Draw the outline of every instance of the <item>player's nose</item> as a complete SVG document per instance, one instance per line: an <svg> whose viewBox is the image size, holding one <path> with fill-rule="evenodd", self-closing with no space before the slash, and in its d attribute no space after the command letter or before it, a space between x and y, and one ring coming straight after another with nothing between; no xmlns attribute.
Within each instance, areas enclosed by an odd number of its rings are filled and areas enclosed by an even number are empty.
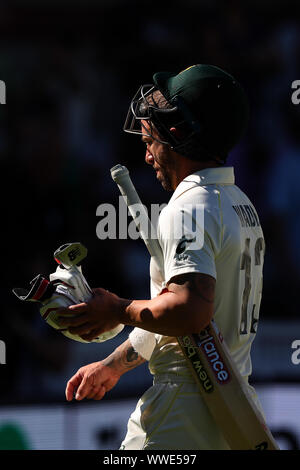
<svg viewBox="0 0 300 470"><path fill-rule="evenodd" d="M153 156L149 151L150 150L146 150L145 159L146 163L150 165L153 165L154 161L154 157Z"/></svg>

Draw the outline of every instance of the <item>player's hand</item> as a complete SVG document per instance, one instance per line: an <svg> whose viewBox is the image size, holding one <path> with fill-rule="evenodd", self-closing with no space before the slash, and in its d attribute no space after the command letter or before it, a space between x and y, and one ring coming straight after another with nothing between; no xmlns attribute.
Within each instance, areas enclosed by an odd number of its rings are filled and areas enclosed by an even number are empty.
<svg viewBox="0 0 300 470"><path fill-rule="evenodd" d="M68 328L70 333L80 335L85 341L90 341L99 335L113 329L118 326L121 322L120 320L122 300L116 295L102 288L98 288L93 290L94 295L88 302L72 305L66 308L57 310L58 319L58 323L60 327Z"/></svg>
<svg viewBox="0 0 300 470"><path fill-rule="evenodd" d="M104 397L105 393L113 388L119 380L120 376L115 370L108 366L106 366L101 362L95 362L80 368L74 376L68 381L65 392L67 401L70 401L74 398L79 401L85 398L97 400L100 400Z"/></svg>

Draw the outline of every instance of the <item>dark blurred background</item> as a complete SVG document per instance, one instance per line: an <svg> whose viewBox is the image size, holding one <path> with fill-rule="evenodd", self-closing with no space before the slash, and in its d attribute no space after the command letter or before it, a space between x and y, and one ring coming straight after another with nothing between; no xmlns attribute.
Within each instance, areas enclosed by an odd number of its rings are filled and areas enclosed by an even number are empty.
<svg viewBox="0 0 300 470"><path fill-rule="evenodd" d="M137 136L126 135L122 129L130 101L140 84L151 83L153 72L164 70L179 71L195 63L208 63L220 66L237 77L248 93L251 107L250 126L240 145L231 154L227 164L235 166L236 182L249 196L258 210L266 239L264 288L261 310L261 327L253 348L253 383L262 388L261 395L271 422L276 408L269 410L263 396L282 384L300 388L300 367L291 362L291 341L300 338L298 296L300 272L300 184L300 143L299 122L300 106L292 103L292 82L300 78L299 1L236 0L226 1L191 0L166 2L106 1L11 1L0 3L0 79L6 83L6 104L0 107L0 124L2 259L0 338L6 344L6 364L0 364L0 404L6 420L0 422L0 448L16 447L43 448L48 445L35 439L30 433L36 426L31 406L43 417L43 407L65 407L64 390L66 382L80 366L104 357L128 335L128 328L116 339L102 345L81 345L66 339L42 322L35 304L21 304L11 292L12 287L26 287L37 274L49 275L56 267L51 254L64 242L81 241L90 250L83 269L91 285L105 287L124 297L144 298L149 296L148 254L142 242L129 240L99 240L96 235L97 222L96 209L102 203L118 204L119 192L110 177L110 168L118 162L127 165L144 203L165 203L170 196L162 190L153 173L144 161L144 147ZM144 367L123 377L120 383L98 406L121 406L123 400L136 400L152 381ZM117 446L120 435L107 425L96 431L96 449ZM285 445L297 448L299 444L289 425L280 421L288 412L283 410L275 424L278 434L290 433ZM14 411L23 417L24 439L14 427ZM62 436L60 448L77 448ZM67 408L74 411L80 405L72 404ZM287 395L282 395L281 404L287 401ZM1 423L9 428L1 433ZM80 429L71 418L73 429Z"/></svg>

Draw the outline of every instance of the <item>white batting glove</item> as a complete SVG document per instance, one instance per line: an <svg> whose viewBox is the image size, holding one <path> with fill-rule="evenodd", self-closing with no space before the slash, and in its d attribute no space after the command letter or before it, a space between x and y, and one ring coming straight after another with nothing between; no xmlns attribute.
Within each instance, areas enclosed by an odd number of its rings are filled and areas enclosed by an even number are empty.
<svg viewBox="0 0 300 470"><path fill-rule="evenodd" d="M66 268L65 256L70 256L70 250L75 251L84 248L82 245L78 244L67 244L63 246L63 251L58 250L54 253L60 257L55 259L59 264L55 272L49 275L50 281L39 275L32 280L30 289L17 288L13 289L14 294L21 300L26 301L39 302L43 305L40 309L40 313L43 319L51 326L56 329L69 338L84 343L90 342L84 340L79 336L71 333L66 329L60 327L57 321L57 317L56 310L67 307L71 305L87 302L91 299L93 292L82 273L81 267L74 264L70 265ZM120 324L115 328L110 331L104 333L93 339L92 342L103 342L114 337L123 330L124 325ZM81 258L87 255L84 253L80 253Z"/></svg>

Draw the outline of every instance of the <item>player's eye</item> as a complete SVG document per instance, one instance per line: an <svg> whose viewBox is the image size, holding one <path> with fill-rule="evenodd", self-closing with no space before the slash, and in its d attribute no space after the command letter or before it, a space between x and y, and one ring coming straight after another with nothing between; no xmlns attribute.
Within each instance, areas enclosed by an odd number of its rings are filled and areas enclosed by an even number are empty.
<svg viewBox="0 0 300 470"><path fill-rule="evenodd" d="M151 139L143 138L142 141L145 145L147 148L149 144L150 146L152 142L152 141Z"/></svg>

